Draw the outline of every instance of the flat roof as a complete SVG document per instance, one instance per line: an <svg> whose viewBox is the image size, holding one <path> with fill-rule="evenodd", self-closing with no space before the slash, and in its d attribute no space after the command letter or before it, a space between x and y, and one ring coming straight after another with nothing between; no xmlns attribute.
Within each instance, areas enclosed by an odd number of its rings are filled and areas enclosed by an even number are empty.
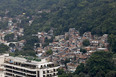
<svg viewBox="0 0 116 77"><path fill-rule="evenodd" d="M31 60L31 62L26 62L29 60L27 59L18 57L14 57L10 56L5 58L8 60L10 60L15 62L19 62L27 64L36 65L49 64L53 64L53 62L47 62L45 59L38 62L39 61L35 61Z"/></svg>

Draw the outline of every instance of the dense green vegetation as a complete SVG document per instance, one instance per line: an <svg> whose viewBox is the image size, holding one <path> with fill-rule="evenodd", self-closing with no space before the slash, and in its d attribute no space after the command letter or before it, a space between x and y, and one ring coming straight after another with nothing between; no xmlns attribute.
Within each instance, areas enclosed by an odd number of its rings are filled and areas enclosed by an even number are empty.
<svg viewBox="0 0 116 77"><path fill-rule="evenodd" d="M51 49L47 51L46 54L48 55L52 55L53 53L53 51Z"/></svg>
<svg viewBox="0 0 116 77"><path fill-rule="evenodd" d="M85 53L88 51L86 49L82 49L81 47L80 52Z"/></svg>
<svg viewBox="0 0 116 77"><path fill-rule="evenodd" d="M9 34L4 37L4 40L8 40L6 41L10 42L14 41L14 34L12 33L13 34Z"/></svg>
<svg viewBox="0 0 116 77"><path fill-rule="evenodd" d="M0 44L0 53L4 53L8 51L9 49L9 47L3 44Z"/></svg>
<svg viewBox="0 0 116 77"><path fill-rule="evenodd" d="M31 35L38 32L39 31L47 31L52 27L57 28L57 31L56 29L54 35L62 34L67 31L68 31L69 28L74 27L79 30L81 34L85 32L86 31L91 31L93 35L94 34L101 35L106 33L110 35L113 34L112 39L116 34L116 0L0 0L0 16L4 17L5 16L11 17L15 17L18 15L23 15L23 13L25 13L23 18L22 19L21 18L22 22L19 26L24 28L24 35L26 36L22 37L26 39L27 40L28 40L27 38L31 38ZM34 20L31 26L27 26L29 25L28 22L30 20ZM111 51L112 49L115 53L115 47L113 46L116 46L115 44L112 44ZM0 25L1 25L0 28L4 28L3 25L6 25L1 22ZM112 42L111 39L109 40L110 44ZM37 12L39 11L42 11L42 13ZM116 40L112 41L114 42L115 41L116 43ZM30 18L27 18L28 17Z"/></svg>
<svg viewBox="0 0 116 77"><path fill-rule="evenodd" d="M17 56L21 55L24 56L30 56L35 57L36 55L35 51L31 50L20 51L16 50L15 53L11 52L10 51L10 56Z"/></svg>
<svg viewBox="0 0 116 77"><path fill-rule="evenodd" d="M89 40L87 39L83 41L83 46L89 46L90 44Z"/></svg>
<svg viewBox="0 0 116 77"><path fill-rule="evenodd" d="M109 42L110 46L109 44L109 50L115 53L116 53L116 35L111 34L110 36L109 34Z"/></svg>
<svg viewBox="0 0 116 77"><path fill-rule="evenodd" d="M30 16L30 19L32 19L31 15L32 16L33 15L37 16L33 24L33 28L32 26L27 28L27 30L36 31L37 29L40 30L47 30L51 27L54 27L58 29L56 32L56 34L62 33L66 31L71 27L74 27L81 31L82 33L86 31L92 31L92 33L97 34L95 33L100 34L108 33L111 34L116 34L116 28L114 27L116 24L116 16L115 18L116 12L115 14L116 10L115 4L116 6L116 1L114 0L29 0L31 1L25 0L0 0L0 14L1 16L5 16L5 10L6 12L7 10L10 12L6 13L6 15L8 15L10 17L25 13L25 16ZM49 10L52 12L48 13L44 12L40 14L37 12L40 10ZM26 23L26 20L23 22ZM39 17L41 14L41 18ZM32 6L27 6L30 5ZM39 26L38 24L39 22ZM41 29L40 27L41 25Z"/></svg>
<svg viewBox="0 0 116 77"><path fill-rule="evenodd" d="M0 15L2 16L6 15L10 17L12 17L16 16L20 14L26 13L27 16L35 14L38 10L51 8L52 6L56 4L58 0L0 0L0 6L1 4L0 8L1 12L0 10Z"/></svg>
<svg viewBox="0 0 116 77"><path fill-rule="evenodd" d="M104 74L106 74L110 71L115 70L112 58L112 53L108 52L100 51L102 52L98 51L100 52L96 52L92 54L92 55L87 62L86 66L85 66L88 71L87 71L90 76L92 77L96 76L101 73L102 73L101 76L103 73L104 76L101 77L104 77L106 75Z"/></svg>
<svg viewBox="0 0 116 77"><path fill-rule="evenodd" d="M28 57L24 57L28 60L31 60L34 61L32 60L37 61L41 61L41 59L36 58L38 57L33 57L29 56Z"/></svg>
<svg viewBox="0 0 116 77"><path fill-rule="evenodd" d="M37 37L33 37L31 36L26 39L26 43L24 47L23 48L24 52L26 50L33 50L34 46L34 43L40 42L39 41Z"/></svg>
<svg viewBox="0 0 116 77"><path fill-rule="evenodd" d="M8 24L8 22L1 22L0 20L0 29L6 29Z"/></svg>

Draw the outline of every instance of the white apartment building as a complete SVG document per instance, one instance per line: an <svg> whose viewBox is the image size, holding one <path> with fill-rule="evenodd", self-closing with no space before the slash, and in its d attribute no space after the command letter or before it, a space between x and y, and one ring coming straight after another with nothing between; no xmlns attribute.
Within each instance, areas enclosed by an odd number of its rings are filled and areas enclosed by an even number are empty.
<svg viewBox="0 0 116 77"><path fill-rule="evenodd" d="M5 77L4 74L4 65L3 67L5 56L9 56L9 54L3 54L5 55L1 55L0 58L0 77Z"/></svg>
<svg viewBox="0 0 116 77"><path fill-rule="evenodd" d="M58 77L57 72L58 74L57 68L58 70L58 66L54 66L56 65L52 62L48 62L45 60L39 61L41 62L35 61L30 61L24 58L14 57L9 56L5 56L3 60L2 61L4 60L4 65L3 63L4 67L4 77Z"/></svg>

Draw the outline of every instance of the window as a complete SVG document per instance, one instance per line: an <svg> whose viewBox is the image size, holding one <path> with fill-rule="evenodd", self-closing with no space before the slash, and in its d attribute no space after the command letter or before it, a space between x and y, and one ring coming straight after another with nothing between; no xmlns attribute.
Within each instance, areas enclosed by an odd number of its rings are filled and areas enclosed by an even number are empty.
<svg viewBox="0 0 116 77"><path fill-rule="evenodd" d="M55 73L52 75L55 76Z"/></svg>
<svg viewBox="0 0 116 77"><path fill-rule="evenodd" d="M40 77L39 74L39 70L38 73L38 77ZM43 77L44 77L44 76L43 75Z"/></svg>
<svg viewBox="0 0 116 77"><path fill-rule="evenodd" d="M49 70L47 70L47 73L49 73Z"/></svg>
<svg viewBox="0 0 116 77"><path fill-rule="evenodd" d="M45 75L42 76L45 77Z"/></svg>
<svg viewBox="0 0 116 77"><path fill-rule="evenodd" d="M43 71L43 74L45 74L45 71Z"/></svg>
<svg viewBox="0 0 116 77"><path fill-rule="evenodd" d="M53 69L55 73L55 71L57 70Z"/></svg>

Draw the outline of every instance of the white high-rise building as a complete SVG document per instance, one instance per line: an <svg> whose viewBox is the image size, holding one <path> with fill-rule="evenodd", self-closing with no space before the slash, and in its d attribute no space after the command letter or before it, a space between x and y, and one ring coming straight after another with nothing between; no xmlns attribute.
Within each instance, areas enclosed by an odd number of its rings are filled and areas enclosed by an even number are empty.
<svg viewBox="0 0 116 77"><path fill-rule="evenodd" d="M5 77L4 74L4 64L3 66L6 55L7 56L9 56L9 54L3 54L5 55L1 55L0 58L0 77Z"/></svg>
<svg viewBox="0 0 116 77"><path fill-rule="evenodd" d="M14 57L9 56L5 56L3 60L4 60L4 64L3 62L4 68L4 77L58 77L57 72L58 74L57 68L58 70L58 66L55 66L53 62L48 62L45 60L39 61L41 62L35 61L30 61L24 58Z"/></svg>

